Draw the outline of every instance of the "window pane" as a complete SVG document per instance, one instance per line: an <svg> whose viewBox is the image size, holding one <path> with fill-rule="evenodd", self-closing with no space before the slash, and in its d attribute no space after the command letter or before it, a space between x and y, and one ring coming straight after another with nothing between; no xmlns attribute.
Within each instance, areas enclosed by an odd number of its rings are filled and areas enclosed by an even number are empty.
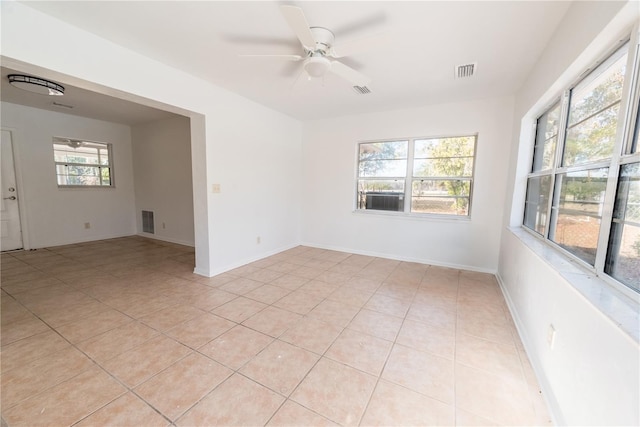
<svg viewBox="0 0 640 427"><path fill-rule="evenodd" d="M525 207L524 225L544 236L547 223L547 217L550 200L550 190L552 178L549 174L548 176L534 177L528 179Z"/></svg>
<svg viewBox="0 0 640 427"><path fill-rule="evenodd" d="M390 142L363 143L359 145L359 160L378 160L401 159L407 159L408 141L393 141Z"/></svg>
<svg viewBox="0 0 640 427"><path fill-rule="evenodd" d="M358 209L398 211L404 211L404 189L405 185L404 180L358 180Z"/></svg>
<svg viewBox="0 0 640 427"><path fill-rule="evenodd" d="M473 157L459 157L455 158L421 159L415 159L413 175L415 177L471 177L473 169Z"/></svg>
<svg viewBox="0 0 640 427"><path fill-rule="evenodd" d="M594 77L589 76L571 91L571 98L566 141L563 156L563 165L569 166L586 162L606 159L612 155L618 121L618 113L625 73L627 55L617 53L613 56L619 56L612 64L595 70Z"/></svg>
<svg viewBox="0 0 640 427"><path fill-rule="evenodd" d="M640 290L640 163L622 165L618 183L614 208L613 219L605 268L605 272L636 291Z"/></svg>
<svg viewBox="0 0 640 427"><path fill-rule="evenodd" d="M437 138L431 139L415 140L414 158L436 158L459 157L473 157L474 153L475 136L465 137Z"/></svg>
<svg viewBox="0 0 640 427"><path fill-rule="evenodd" d="M639 101L636 112L636 121L634 135L631 145L630 149L630 153L637 153L638 151L638 142L640 138L640 99Z"/></svg>
<svg viewBox="0 0 640 427"><path fill-rule="evenodd" d="M66 145L58 144L54 144L54 157L56 162L74 163L93 164L98 164L98 151L94 148L83 147L73 148Z"/></svg>
<svg viewBox="0 0 640 427"><path fill-rule="evenodd" d="M559 174L557 184L561 190L554 201L553 210L553 226L549 238L570 252L592 265L594 264L599 233L608 172L608 168L602 168Z"/></svg>
<svg viewBox="0 0 640 427"><path fill-rule="evenodd" d="M412 201L411 212L442 214L459 215L468 215L470 188L471 182L468 180L415 180L412 184Z"/></svg>
<svg viewBox="0 0 640 427"><path fill-rule="evenodd" d="M369 160L365 161L361 161L359 165L359 177L405 177L407 168L407 160Z"/></svg>
<svg viewBox="0 0 640 427"><path fill-rule="evenodd" d="M534 157L532 171L546 170L551 169L553 165L558 137L558 129L560 110L561 110L559 102L537 120L536 131L536 137L534 151Z"/></svg>

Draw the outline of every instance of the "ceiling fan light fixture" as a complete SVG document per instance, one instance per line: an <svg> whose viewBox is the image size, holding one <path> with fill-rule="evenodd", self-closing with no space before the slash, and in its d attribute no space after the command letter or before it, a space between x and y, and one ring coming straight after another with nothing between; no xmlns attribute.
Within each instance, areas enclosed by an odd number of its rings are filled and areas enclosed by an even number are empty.
<svg viewBox="0 0 640 427"><path fill-rule="evenodd" d="M314 57L312 56L307 59L304 64L304 68L308 75L312 77L322 77L326 72L329 68L331 64L329 60L325 57L319 56Z"/></svg>
<svg viewBox="0 0 640 427"><path fill-rule="evenodd" d="M12 74L7 76L11 85L15 87L35 93L54 96L63 96L65 89L63 86L48 80L36 77L25 75Z"/></svg>

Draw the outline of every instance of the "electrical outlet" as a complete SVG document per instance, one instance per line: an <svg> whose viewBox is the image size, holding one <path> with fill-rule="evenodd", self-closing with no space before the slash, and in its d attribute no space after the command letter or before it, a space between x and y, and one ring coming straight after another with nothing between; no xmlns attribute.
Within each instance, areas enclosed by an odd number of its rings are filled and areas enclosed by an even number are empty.
<svg viewBox="0 0 640 427"><path fill-rule="evenodd" d="M84 224L84 228L86 229L90 229L91 227L91 226L90 222L85 222Z"/></svg>
<svg viewBox="0 0 640 427"><path fill-rule="evenodd" d="M256 241L257 244L260 244L261 242L261 237L259 236L257 236Z"/></svg>

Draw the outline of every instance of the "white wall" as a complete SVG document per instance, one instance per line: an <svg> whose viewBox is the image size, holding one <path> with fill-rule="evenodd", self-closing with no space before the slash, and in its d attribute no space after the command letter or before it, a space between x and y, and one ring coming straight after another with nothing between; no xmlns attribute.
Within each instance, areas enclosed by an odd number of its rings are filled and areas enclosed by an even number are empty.
<svg viewBox="0 0 640 427"><path fill-rule="evenodd" d="M640 353L637 336L633 337L597 307L574 285L581 284L595 289L594 293L609 305L626 304L624 299L604 285L596 287L597 278L548 249L531 236L509 226L519 228L521 223L527 171L533 145L531 130L535 118L550 101L598 59L629 31L638 14L638 3L592 2L575 2L569 9L560 26L523 87L517 95L514 119L513 149L510 158L509 189L505 207L505 230L502 234L498 275L510 308L555 420L558 424L581 425L640 425ZM553 349L546 341L550 323L557 330ZM637 302L634 309L637 323Z"/></svg>
<svg viewBox="0 0 640 427"><path fill-rule="evenodd" d="M131 154L131 134L128 126L84 118L7 103L1 103L1 126L12 131L15 157L22 184L20 206L26 221L22 226L27 239L24 243L29 248L38 248L135 234L133 176ZM57 187L52 145L54 136L77 138L113 144L113 156L115 188L74 189ZM86 221L92 225L90 229L83 228Z"/></svg>
<svg viewBox="0 0 640 427"><path fill-rule="evenodd" d="M139 234L158 239L193 246L194 242L194 221L191 152L190 119L186 117L178 116L173 118L132 126L133 165L135 189L136 218L137 230ZM142 233L141 210L149 210L154 212L155 229L153 234Z"/></svg>
<svg viewBox="0 0 640 427"><path fill-rule="evenodd" d="M3 64L19 71L40 74L60 82L160 108L191 117L191 123L194 206L194 229L196 252L196 273L210 275L297 244L299 240L299 219L300 193L294 177L299 176L300 164L301 122L264 107L214 85L37 11L22 3L3 0L1 6L2 56ZM213 183L221 183L221 194L212 194ZM256 245L256 233L262 233L262 244Z"/></svg>
<svg viewBox="0 0 640 427"><path fill-rule="evenodd" d="M511 97L470 102L438 105L419 108L351 116L307 122L304 127L303 166L303 210L302 241L306 244L440 265L444 265L483 271L495 272L497 267L502 215L500 208L504 205L513 105ZM371 213L354 213L357 142L361 141L408 137L449 136L464 135L478 133L471 220L420 218Z"/></svg>

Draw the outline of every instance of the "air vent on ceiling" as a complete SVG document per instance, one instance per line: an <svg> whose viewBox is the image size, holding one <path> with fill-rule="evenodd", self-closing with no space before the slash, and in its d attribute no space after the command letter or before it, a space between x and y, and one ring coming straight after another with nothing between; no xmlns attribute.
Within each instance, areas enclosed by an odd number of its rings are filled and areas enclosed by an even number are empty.
<svg viewBox="0 0 640 427"><path fill-rule="evenodd" d="M142 224L143 232L147 233L154 234L154 215L153 211L147 211L143 210L142 213Z"/></svg>
<svg viewBox="0 0 640 427"><path fill-rule="evenodd" d="M360 86L354 85L356 86L353 86L354 91L359 94L363 94L362 95L371 93L371 91L368 87L364 86Z"/></svg>
<svg viewBox="0 0 640 427"><path fill-rule="evenodd" d="M470 63L456 66L455 69L455 77L458 78L465 78L472 77L475 73L477 69L477 63L473 62L475 63Z"/></svg>

